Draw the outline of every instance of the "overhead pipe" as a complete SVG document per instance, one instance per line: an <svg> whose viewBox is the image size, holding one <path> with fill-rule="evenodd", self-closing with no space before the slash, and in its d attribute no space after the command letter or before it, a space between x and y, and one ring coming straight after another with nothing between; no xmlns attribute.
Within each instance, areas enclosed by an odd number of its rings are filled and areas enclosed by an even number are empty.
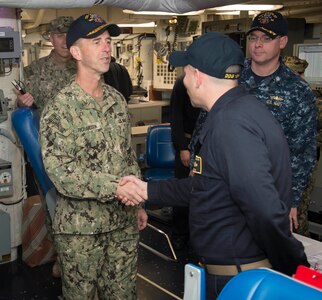
<svg viewBox="0 0 322 300"><path fill-rule="evenodd" d="M287 1L283 1L283 7L287 7L292 6L294 7L299 6L303 6L305 2L305 6L310 6L314 5L321 4L321 1L319 0L307 0L303 1L295 0L289 0ZM281 1L277 1L279 0L275 1L277 5L278 4L281 4ZM274 4L276 4L275 3L271 3ZM254 2L256 2L255 0Z"/></svg>
<svg viewBox="0 0 322 300"><path fill-rule="evenodd" d="M280 12L286 17L298 15L304 15L312 13L314 14L318 14L320 13L322 9L322 5L318 5L320 6L308 7L299 8L289 9L282 9Z"/></svg>
<svg viewBox="0 0 322 300"><path fill-rule="evenodd" d="M76 8L91 7L99 5L105 5L117 7L124 9L139 11L158 11L178 13L178 14L192 11L196 11L209 8L228 5L236 4L240 3L240 0L164 0L54 0L56 1L48 0L0 0L0 7L9 7L31 9L38 8Z"/></svg>

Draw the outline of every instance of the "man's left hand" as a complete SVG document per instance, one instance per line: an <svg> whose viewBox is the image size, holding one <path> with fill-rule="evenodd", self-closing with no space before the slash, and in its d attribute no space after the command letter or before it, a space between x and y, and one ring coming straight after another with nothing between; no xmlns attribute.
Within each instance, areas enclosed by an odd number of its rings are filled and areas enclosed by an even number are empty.
<svg viewBox="0 0 322 300"><path fill-rule="evenodd" d="M292 209L291 207L290 214L289 213L290 221L291 231L292 233L293 229L297 230L299 223L298 225L297 209L298 208L294 207Z"/></svg>

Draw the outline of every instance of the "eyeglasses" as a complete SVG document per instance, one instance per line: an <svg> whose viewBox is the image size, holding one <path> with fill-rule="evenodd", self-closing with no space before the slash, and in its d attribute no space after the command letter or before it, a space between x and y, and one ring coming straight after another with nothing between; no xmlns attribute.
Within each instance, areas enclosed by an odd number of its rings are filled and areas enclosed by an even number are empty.
<svg viewBox="0 0 322 300"><path fill-rule="evenodd" d="M259 39L262 43L268 43L275 39L279 38L279 36L278 36L275 38L274 39L266 35L263 35L259 37L260 36L258 36L252 35L248 36L248 41L253 43L258 42Z"/></svg>

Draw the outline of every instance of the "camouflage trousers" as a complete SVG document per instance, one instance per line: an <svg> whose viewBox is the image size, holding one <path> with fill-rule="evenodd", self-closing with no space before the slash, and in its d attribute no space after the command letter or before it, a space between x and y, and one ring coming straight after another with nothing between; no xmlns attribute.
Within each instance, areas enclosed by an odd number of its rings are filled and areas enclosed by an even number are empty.
<svg viewBox="0 0 322 300"><path fill-rule="evenodd" d="M316 174L315 170L314 170L313 174L312 174L306 187L304 190L300 200L300 203L298 209L298 221L299 225L297 230L295 232L301 235L309 237L310 236L309 232L308 211L311 200L311 195L313 190L315 179Z"/></svg>
<svg viewBox="0 0 322 300"><path fill-rule="evenodd" d="M64 299L77 300L84 299L94 299L96 290L99 299L120 300L132 300L136 299L136 284L137 268L138 246L138 230L136 226L132 226L127 228L119 229L106 233L94 235L69 235L63 234L55 235L55 246L61 261L62 273L62 289Z"/></svg>

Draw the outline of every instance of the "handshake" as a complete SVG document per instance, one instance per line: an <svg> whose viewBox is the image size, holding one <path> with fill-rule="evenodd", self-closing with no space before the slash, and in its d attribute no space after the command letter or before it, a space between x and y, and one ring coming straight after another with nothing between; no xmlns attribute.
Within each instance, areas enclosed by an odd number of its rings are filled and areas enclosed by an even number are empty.
<svg viewBox="0 0 322 300"><path fill-rule="evenodd" d="M116 191L116 195L120 202L121 202L125 205L130 205L132 206L137 205L143 202L148 199L147 190L147 183L132 175L131 175L121 178L120 180Z"/></svg>

